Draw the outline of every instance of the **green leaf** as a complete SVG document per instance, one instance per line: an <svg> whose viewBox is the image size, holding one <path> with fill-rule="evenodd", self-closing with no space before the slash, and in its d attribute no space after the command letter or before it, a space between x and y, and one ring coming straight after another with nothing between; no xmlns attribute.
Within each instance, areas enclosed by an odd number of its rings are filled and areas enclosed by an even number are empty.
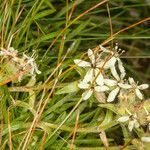
<svg viewBox="0 0 150 150"><path fill-rule="evenodd" d="M35 16L35 19L39 19L51 14L55 12L55 10L45 10L39 13Z"/></svg>
<svg viewBox="0 0 150 150"><path fill-rule="evenodd" d="M80 23L78 27L72 31L71 32L67 37L67 39L71 39L77 35L81 33L81 31L83 31L86 27L87 26L89 25L90 21L90 19L88 19L88 20L81 23Z"/></svg>
<svg viewBox="0 0 150 150"><path fill-rule="evenodd" d="M118 112L115 105L113 104L100 104L97 106L99 106L103 108L107 108L107 109L112 111L117 114L118 114Z"/></svg>
<svg viewBox="0 0 150 150"><path fill-rule="evenodd" d="M76 82L68 83L61 89L56 92L56 94L59 94L57 95L61 94L70 93L77 92L79 90L78 85L78 81L74 81Z"/></svg>

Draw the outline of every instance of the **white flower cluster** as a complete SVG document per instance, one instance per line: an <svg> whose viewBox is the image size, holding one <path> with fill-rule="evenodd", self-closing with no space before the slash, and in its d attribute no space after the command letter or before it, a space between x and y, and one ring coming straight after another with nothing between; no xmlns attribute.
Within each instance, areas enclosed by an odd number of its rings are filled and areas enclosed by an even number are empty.
<svg viewBox="0 0 150 150"><path fill-rule="evenodd" d="M122 116L117 119L118 122L123 123L128 122L128 127L129 131L132 131L134 127L137 128L141 127L140 126L139 120L140 120L135 112L133 115L127 108L126 111L128 114ZM144 109L146 113L146 120L148 123L148 129L150 132L150 120L149 119L150 115L146 108L144 106Z"/></svg>
<svg viewBox="0 0 150 150"><path fill-rule="evenodd" d="M144 90L150 86L147 84L138 85L138 82L136 83L133 78L129 77L127 81L127 79L125 79L126 74L125 69L121 60L119 57L122 52L119 48L118 50L118 45L117 43L115 47L112 52L111 50L107 49L100 45L100 52L95 52L90 49L89 48L87 53L90 60L90 62L85 61L80 59L76 59L75 58L74 63L78 66L86 69L87 71L82 81L79 82L78 86L80 89L84 89L85 91L82 95L83 100L85 100L89 99L94 92L102 92L106 94L109 93L108 95L107 102L111 102L115 100L116 96L123 91L132 90L134 91L136 96L140 99L143 99L143 95L140 90Z"/></svg>
<svg viewBox="0 0 150 150"><path fill-rule="evenodd" d="M26 70L30 69L29 70L28 74L29 73L31 75L39 74L41 73L38 69L37 65L35 61L34 54L30 57L23 53L22 57L21 55L20 57L17 50L16 50L12 47L8 48L10 49L5 49L1 48L0 55L3 58L1 59L6 59L10 60L15 63L18 68L23 71Z"/></svg>

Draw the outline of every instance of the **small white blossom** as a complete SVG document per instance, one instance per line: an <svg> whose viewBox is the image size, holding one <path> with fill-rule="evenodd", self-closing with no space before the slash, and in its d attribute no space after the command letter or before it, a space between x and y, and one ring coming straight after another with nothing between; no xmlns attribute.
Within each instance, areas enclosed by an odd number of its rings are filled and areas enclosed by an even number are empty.
<svg viewBox="0 0 150 150"><path fill-rule="evenodd" d="M84 82L88 83L89 81L92 82L96 77L96 83L99 85L103 85L103 76L101 72L100 74L99 65L99 58L100 57L96 58L94 52L90 49L88 49L88 56L90 60L90 62L84 61L79 59L75 59L74 62L74 63L80 67L86 68L90 68L89 69L86 74L83 80Z"/></svg>
<svg viewBox="0 0 150 150"><path fill-rule="evenodd" d="M139 84L135 82L133 78L129 77L130 88L134 89L137 97L140 99L143 99L143 95L140 90L143 90L148 88L150 86L148 84L144 84L138 85Z"/></svg>
<svg viewBox="0 0 150 150"><path fill-rule="evenodd" d="M118 45L115 46L115 51L112 51L108 50L105 48L101 46L100 45L100 49L104 52L112 54L109 56L112 56L106 63L104 67L104 69L110 69L112 74L113 75L115 79L119 80L119 76L116 70L116 63L117 65L117 66L121 74L121 78L124 78L126 74L125 69L123 66L123 64L119 57L120 56L119 51L120 53L120 48L118 52ZM101 62L101 66L102 66L104 62Z"/></svg>
<svg viewBox="0 0 150 150"><path fill-rule="evenodd" d="M134 127L137 128L139 128L140 125L137 120L137 116L135 113L134 115L130 114L131 115L125 115L117 119L119 120L116 121L123 123L128 121L128 128L130 132L132 131Z"/></svg>
<svg viewBox="0 0 150 150"><path fill-rule="evenodd" d="M35 75L36 73L38 74L42 73L38 70L37 64L35 63L34 54L30 57L23 53L23 56L18 55L18 51L16 50L12 47L10 47L10 48L6 50L6 49L1 48L0 55L0 56L4 56L4 59L9 57L10 59L11 57L11 61L14 62L17 67L21 70L23 70L30 69L29 73L32 75ZM19 81L21 81L23 75L20 75L18 78Z"/></svg>
<svg viewBox="0 0 150 150"><path fill-rule="evenodd" d="M82 95L83 100L86 100L90 98L94 91L95 92L103 92L108 90L110 89L106 86L105 85L101 86L94 86L91 84L89 84L83 81L81 81L78 85L79 88L82 89L86 90Z"/></svg>
<svg viewBox="0 0 150 150"><path fill-rule="evenodd" d="M23 54L23 58L26 62L25 66L31 66L31 68L30 72L32 76L34 73L40 74L41 72L40 70L39 72L36 62L35 64L35 59L32 57L30 57L25 54Z"/></svg>
<svg viewBox="0 0 150 150"><path fill-rule="evenodd" d="M116 97L120 90L120 89L121 88L117 87L109 93L107 100L107 102L111 102L115 100Z"/></svg>
<svg viewBox="0 0 150 150"><path fill-rule="evenodd" d="M111 87L114 86L115 87L109 94L107 100L107 102L111 102L115 100L116 97L121 89L127 89L131 87L129 85L125 83L123 79L122 80L120 76L119 80L105 79L104 80L104 84Z"/></svg>

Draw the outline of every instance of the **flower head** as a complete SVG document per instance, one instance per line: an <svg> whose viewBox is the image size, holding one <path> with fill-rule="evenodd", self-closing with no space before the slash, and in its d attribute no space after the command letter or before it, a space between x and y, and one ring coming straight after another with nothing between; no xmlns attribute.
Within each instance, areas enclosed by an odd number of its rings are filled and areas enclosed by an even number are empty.
<svg viewBox="0 0 150 150"><path fill-rule="evenodd" d="M37 65L35 61L35 53L33 53L33 55L31 57L26 55L26 54L23 53L22 57L21 55L18 55L18 51L16 50L12 47L10 47L10 48L6 50L7 49L1 49L0 54L0 56L4 56L4 59L8 60L7 59L7 58L11 59L12 63L14 63L16 67L20 70L26 70L26 69L28 70L29 68L29 74L32 75L39 74L41 73L38 69ZM18 81L20 81L23 75L20 75L18 79L20 80Z"/></svg>
<svg viewBox="0 0 150 150"><path fill-rule="evenodd" d="M129 80L124 79L126 74L125 69L121 60L119 57L123 52L122 50L118 48L118 44L117 43L114 49L112 50L107 49L100 45L100 53L96 53L90 49L89 48L87 53L90 61L86 61L79 59L75 59L74 61L76 65L83 68L87 68L87 71L83 79L79 84L79 88L87 90L83 93L82 97L84 97L84 99L88 99L93 93L94 92L101 92L107 95L107 93L105 93L109 88L110 92L108 95L107 102L111 102L115 100L115 99L119 93L127 93L126 91L130 89L134 89L137 96L141 99L143 99L143 94L139 91L148 88L148 84L145 84L139 85L132 79L134 78L129 78ZM104 88L106 89L101 91L102 87L106 87Z"/></svg>
<svg viewBox="0 0 150 150"><path fill-rule="evenodd" d="M137 116L135 113L134 115L132 114L128 115L125 115L117 119L119 120L116 121L123 123L123 122L127 122L128 120L128 128L130 132L132 131L134 127L137 128L139 128L140 124L138 123Z"/></svg>
<svg viewBox="0 0 150 150"><path fill-rule="evenodd" d="M79 82L78 86L81 90L82 89L86 90L82 95L83 100L85 100L89 99L94 92L102 92L107 91L110 89L108 87L104 85L102 86L95 85L86 83L84 81L80 81L82 82Z"/></svg>
<svg viewBox="0 0 150 150"><path fill-rule="evenodd" d="M125 90L129 88L130 86L126 83L124 79L121 79L121 77L119 77L119 80L108 79L104 79L104 84L110 87L114 87L114 88L109 94L107 100L107 102L111 102L115 100L116 97L121 89Z"/></svg>
<svg viewBox="0 0 150 150"><path fill-rule="evenodd" d="M31 68L30 72L32 76L34 73L40 74L41 72L40 70L39 72L36 62L35 64L35 59L32 57L30 57L25 54L23 54L23 58L25 62L25 66L23 67L30 66Z"/></svg>
<svg viewBox="0 0 150 150"><path fill-rule="evenodd" d="M138 82L136 83L133 78L129 77L130 89L131 87L134 91L135 90L136 95L139 99L143 99L143 95L140 90L143 90L148 88L150 86L148 84L144 84L138 85Z"/></svg>
<svg viewBox="0 0 150 150"><path fill-rule="evenodd" d="M104 69L110 69L111 71L111 73L115 79L119 80L120 77L119 76L116 70L116 66L118 68L121 74L121 78L123 79L124 78L126 74L125 70L123 66L123 64L119 57L124 51L122 51L122 50L118 48L118 44L117 43L114 49L114 51L107 50L107 49L101 46L100 47L100 48L103 52L108 53L110 54L110 58L106 63L104 67ZM101 62L101 66L103 63L104 62Z"/></svg>
<svg viewBox="0 0 150 150"><path fill-rule="evenodd" d="M88 49L88 56L90 60L90 62L85 61L78 59L76 59L74 60L75 64L79 66L80 67L87 68L89 69L86 74L83 80L84 82L88 83L89 81L92 82L96 77L96 80L97 84L102 85L103 85L103 76L101 72L100 74L99 65L99 59L101 58L97 57L97 59L94 53L91 49Z"/></svg>

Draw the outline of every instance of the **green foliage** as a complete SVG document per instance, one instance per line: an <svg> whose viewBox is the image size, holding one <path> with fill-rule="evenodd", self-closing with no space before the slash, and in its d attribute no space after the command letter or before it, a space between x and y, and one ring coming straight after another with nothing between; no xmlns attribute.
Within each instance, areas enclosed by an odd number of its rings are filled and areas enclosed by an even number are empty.
<svg viewBox="0 0 150 150"><path fill-rule="evenodd" d="M29 84L30 77L26 77L21 83L11 82L5 84L0 87L0 124L1 122L0 146L2 150L13 149L26 149L34 149L57 150L61 149L68 150L72 142L76 122L78 125L73 143L73 149L82 150L91 150L104 149L103 143L99 136L100 132L105 130L110 147L109 149L118 149L119 144L130 149L136 149L137 142L141 146L139 141L134 142L134 139L147 133L142 130L136 131L131 135L128 131L125 125L120 127L113 114L122 114L122 109L118 111L119 105L107 104L101 104L92 96L89 101L82 101L70 115L70 113L78 103L82 94L77 87L77 83L80 78L76 71L82 74L80 68L75 70L73 60L77 58L83 57L84 52L89 48L93 48L102 43L111 36L108 13L106 4L94 9L79 19L78 16L88 9L100 2L99 0L79 0L75 6L74 1L64 0L13 0L9 1L5 0L0 1L0 37L1 41L0 46L4 48L13 47L21 53L25 52L31 56L34 48L38 57L36 60L39 69L42 73L36 77L36 81ZM113 41L113 43L118 42L121 48L127 51L122 57L124 63L129 75L131 75L141 82L148 83L149 81L150 68L149 61L150 52L148 48L150 45L148 41L149 37L148 20L130 29L118 34ZM142 1L136 0L110 0L109 5L113 30L114 33L139 21L149 16L149 2L146 0ZM6 64L0 64L0 84L11 76L15 76L18 70L9 60ZM68 16L74 6L75 9L69 21ZM146 97L150 96L148 91L145 92ZM149 149L149 144L145 144L145 148ZM62 74L58 75L61 68L63 70ZM51 45L56 37L56 42ZM112 42L106 44L111 46ZM146 106L149 106L146 101ZM61 124L66 119L62 126ZM37 119L34 123L32 122Z"/></svg>

